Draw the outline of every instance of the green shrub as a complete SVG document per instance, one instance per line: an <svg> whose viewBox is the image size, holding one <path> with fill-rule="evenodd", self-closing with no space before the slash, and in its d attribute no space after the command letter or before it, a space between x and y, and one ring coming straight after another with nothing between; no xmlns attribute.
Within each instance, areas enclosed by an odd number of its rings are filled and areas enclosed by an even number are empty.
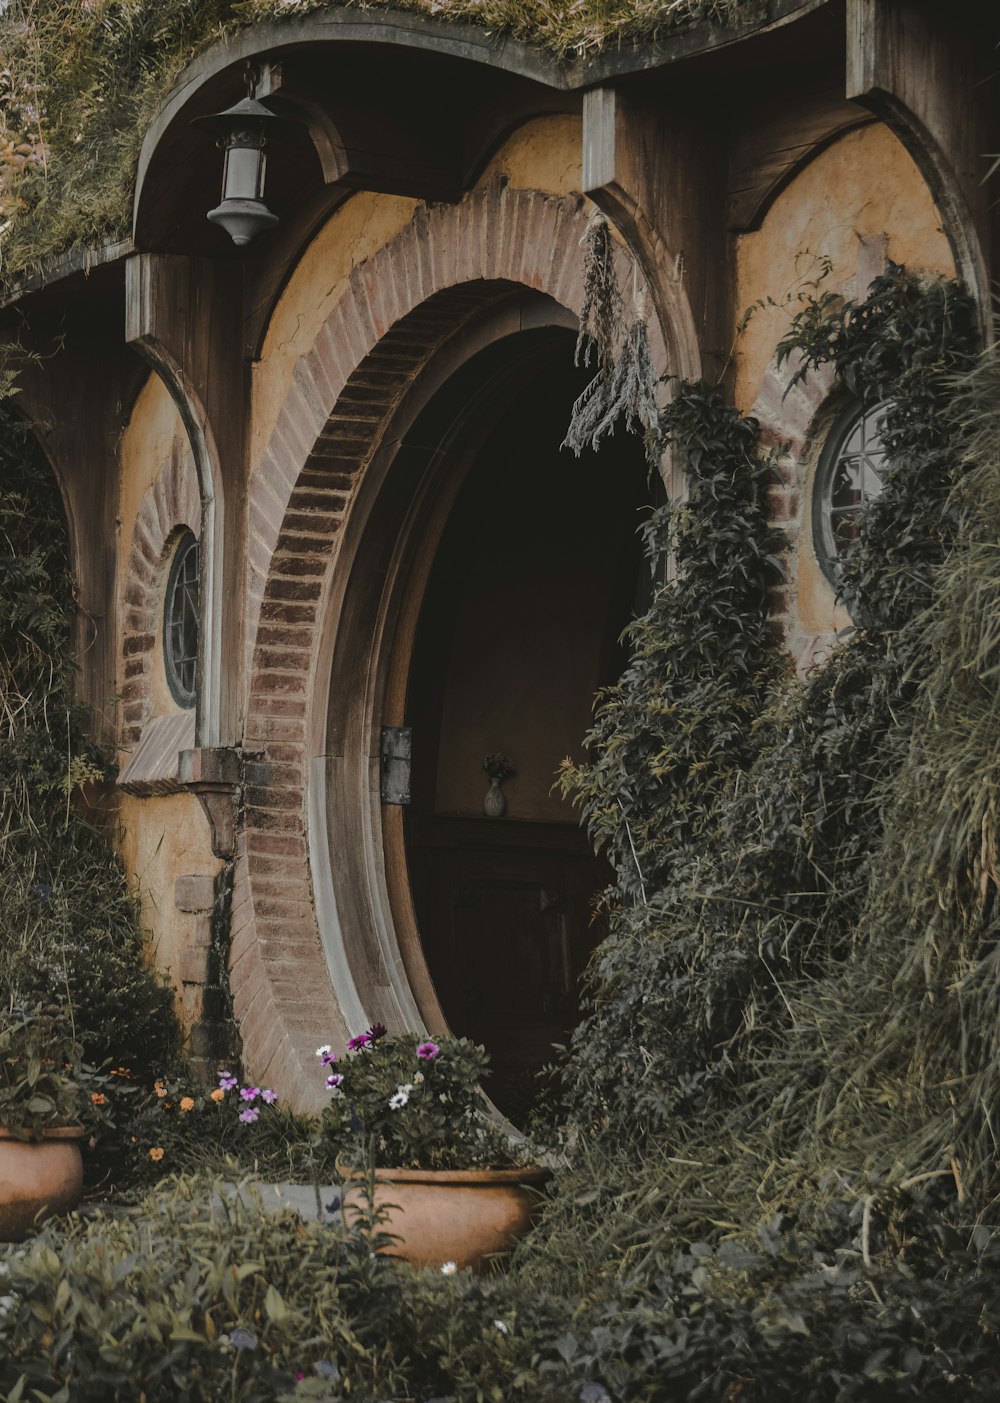
<svg viewBox="0 0 1000 1403"><path fill-rule="evenodd" d="M73 589L68 570L68 538L56 482L27 426L7 408L0 418L0 694L4 702L0 723L0 921L0 1008L58 1002L67 1007L85 1059L97 1065L109 1059L145 1074L161 1070L177 1052L178 1031L169 988L146 967L135 897L104 835L88 817L82 800L109 777L105 761L86 736L86 720L74 702L75 669L72 655Z"/></svg>

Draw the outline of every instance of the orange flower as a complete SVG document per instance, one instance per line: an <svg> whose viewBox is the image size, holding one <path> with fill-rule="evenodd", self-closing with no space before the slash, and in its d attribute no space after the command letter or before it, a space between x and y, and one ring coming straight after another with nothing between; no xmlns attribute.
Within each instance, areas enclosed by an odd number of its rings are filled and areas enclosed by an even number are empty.
<svg viewBox="0 0 1000 1403"><path fill-rule="evenodd" d="M102 1106L106 1104L106 1098L104 1094L96 1092L91 1094L91 1101L96 1106Z"/></svg>
<svg viewBox="0 0 1000 1403"><path fill-rule="evenodd" d="M167 1091L161 1080L154 1083L154 1089L157 1096L161 1099L167 1095Z"/></svg>
<svg viewBox="0 0 1000 1403"><path fill-rule="evenodd" d="M217 1088L210 1093L210 1099L217 1103L223 1101L225 1098L225 1093L221 1088Z"/></svg>
<svg viewBox="0 0 1000 1403"><path fill-rule="evenodd" d="M193 1098L189 1096L185 1096L180 1099L179 1104L179 1109L183 1112L189 1112L195 1108L195 1102Z"/></svg>
<svg viewBox="0 0 1000 1403"><path fill-rule="evenodd" d="M153 1147L149 1149L149 1156L154 1162L158 1162L163 1159L165 1153L163 1147Z"/></svg>

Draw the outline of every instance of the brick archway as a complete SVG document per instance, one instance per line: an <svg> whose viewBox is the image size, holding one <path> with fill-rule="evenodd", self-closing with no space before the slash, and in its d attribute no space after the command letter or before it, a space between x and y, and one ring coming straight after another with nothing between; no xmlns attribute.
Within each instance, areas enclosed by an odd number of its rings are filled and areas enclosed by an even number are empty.
<svg viewBox="0 0 1000 1403"><path fill-rule="evenodd" d="M170 457L142 498L134 528L124 588L125 611L121 661L123 684L121 694L123 706L121 733L122 748L128 750L138 742L152 709L152 675L155 651L160 647L164 578L171 546L182 529L190 530L197 538L201 536L201 500L194 463L186 440L178 433L172 441Z"/></svg>
<svg viewBox="0 0 1000 1403"><path fill-rule="evenodd" d="M582 302L582 240L589 215L583 201L493 185L452 206L421 208L405 231L352 273L346 292L303 357L250 490L247 596L248 629L244 812L236 860L230 970L231 987L248 1070L302 1105L319 1095L313 1050L317 1040L349 1036L362 1013L345 988L335 989L316 917L310 862L309 769L321 743L316 740L323 668L330 663L321 646L329 600L337 593L339 549L366 472L385 444L395 417L418 392L426 367L468 326L529 288L576 315ZM664 340L655 324L650 333L659 370L665 369Z"/></svg>

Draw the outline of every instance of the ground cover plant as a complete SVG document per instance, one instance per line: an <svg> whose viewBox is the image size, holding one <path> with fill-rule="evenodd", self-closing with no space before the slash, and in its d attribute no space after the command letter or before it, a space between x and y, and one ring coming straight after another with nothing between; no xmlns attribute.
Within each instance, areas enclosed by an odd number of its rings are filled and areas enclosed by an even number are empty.
<svg viewBox="0 0 1000 1403"><path fill-rule="evenodd" d="M566 58L655 36L694 23L729 24L766 15L768 0L576 0L399 0L353 3L334 0L7 0L0 19L0 280L35 267L56 252L128 234L134 176L142 136L184 64L213 42L257 21L286 19L329 8L386 9L479 25L496 34L507 33Z"/></svg>
<svg viewBox="0 0 1000 1403"><path fill-rule="evenodd" d="M1000 357L976 358L969 302L953 283L923 283L892 267L861 306L822 300L804 309L786 343L807 361L834 360L843 381L868 404L889 400L889 478L845 566L843 591L858 627L804 683L790 676L767 633L765 598L779 548L765 521L766 462L754 431L707 385L679 386L661 425L693 482L686 504L654 514L647 537L654 597L631 631L633 656L620 684L599 699L589 760L562 774L617 873L605 897L611 933L590 969L588 1008L563 1064L563 1110L545 1128L567 1157L538 1227L496 1274L413 1272L375 1255L379 1222L345 1235L332 1202L328 1222L313 1226L234 1206L204 1178L160 1183L133 1217L53 1225L7 1261L0 1279L0 1380L11 1398L119 1398L180 1399L569 1400L843 1400L995 1397L1000 1386L1000 1241L997 1234L997 698L1000 602Z"/></svg>

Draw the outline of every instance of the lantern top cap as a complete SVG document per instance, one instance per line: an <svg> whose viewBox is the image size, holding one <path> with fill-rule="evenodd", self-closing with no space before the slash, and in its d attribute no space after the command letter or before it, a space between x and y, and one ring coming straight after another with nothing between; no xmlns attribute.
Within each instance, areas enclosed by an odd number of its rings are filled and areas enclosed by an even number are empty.
<svg viewBox="0 0 1000 1403"><path fill-rule="evenodd" d="M248 122L266 122L271 132L275 132L303 125L300 121L280 116L267 107L264 103L249 95L224 111L202 115L192 120L191 124L222 130Z"/></svg>

